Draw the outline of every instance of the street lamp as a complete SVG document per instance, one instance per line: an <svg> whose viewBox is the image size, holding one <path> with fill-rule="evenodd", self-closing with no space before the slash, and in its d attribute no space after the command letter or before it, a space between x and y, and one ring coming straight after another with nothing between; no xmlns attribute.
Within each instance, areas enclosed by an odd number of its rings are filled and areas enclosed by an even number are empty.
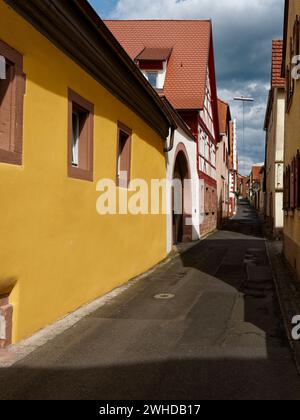
<svg viewBox="0 0 300 420"><path fill-rule="evenodd" d="M250 97L246 97L243 96L239 97L235 97L234 100L237 101L242 102L243 106L243 133L242 142L244 148L244 144L245 128L245 103L248 102L254 102L254 99Z"/></svg>

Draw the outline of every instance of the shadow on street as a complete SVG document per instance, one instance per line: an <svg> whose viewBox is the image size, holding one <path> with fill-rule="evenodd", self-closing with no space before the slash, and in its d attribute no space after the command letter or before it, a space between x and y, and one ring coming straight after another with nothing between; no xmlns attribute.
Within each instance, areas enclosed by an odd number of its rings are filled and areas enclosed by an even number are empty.
<svg viewBox="0 0 300 420"><path fill-rule="evenodd" d="M11 368L0 370L0 399L118 399L125 400L144 399L148 400L205 399L300 399L300 382L284 332L263 236L261 223L254 210L245 202L240 202L237 216L228 222L223 229L133 286L69 330L54 339ZM157 294L169 294L169 299L157 299Z"/></svg>

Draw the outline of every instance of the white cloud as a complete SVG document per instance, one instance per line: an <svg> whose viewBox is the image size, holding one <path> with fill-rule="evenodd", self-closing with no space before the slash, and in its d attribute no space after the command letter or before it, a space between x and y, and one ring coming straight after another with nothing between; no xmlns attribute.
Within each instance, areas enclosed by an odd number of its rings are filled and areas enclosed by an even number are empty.
<svg viewBox="0 0 300 420"><path fill-rule="evenodd" d="M138 18L148 19L152 18L160 19L164 18L173 19L191 19L200 18L202 19L213 18L216 25L219 24L226 24L225 19L231 22L233 21L242 26L257 22L257 20L264 15L269 17L271 9L273 14L275 9L281 8L281 1L275 0L252 0L251 3L246 0L214 0L154 0L150 1L146 0L119 0L113 13L113 17L118 18L125 18L129 19Z"/></svg>

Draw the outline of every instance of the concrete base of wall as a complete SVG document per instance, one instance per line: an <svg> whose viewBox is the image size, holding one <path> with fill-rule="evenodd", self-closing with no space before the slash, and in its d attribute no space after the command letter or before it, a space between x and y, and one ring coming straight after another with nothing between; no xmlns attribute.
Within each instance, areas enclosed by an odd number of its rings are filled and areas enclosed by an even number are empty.
<svg viewBox="0 0 300 420"><path fill-rule="evenodd" d="M283 249L284 255L291 267L296 273L298 277L298 278L300 282L300 246L294 242L291 238L286 235L284 235L283 245Z"/></svg>

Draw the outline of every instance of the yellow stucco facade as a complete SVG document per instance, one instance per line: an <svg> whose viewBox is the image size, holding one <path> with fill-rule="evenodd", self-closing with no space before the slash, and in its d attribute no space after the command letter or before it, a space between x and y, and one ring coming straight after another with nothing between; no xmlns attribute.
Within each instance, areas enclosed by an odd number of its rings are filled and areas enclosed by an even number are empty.
<svg viewBox="0 0 300 420"><path fill-rule="evenodd" d="M293 97L289 111L285 117L285 148L284 152L285 158L285 166L290 165L298 150L300 150L300 138L299 134L300 130L300 80L296 81L295 80ZM286 257L293 268L297 271L299 277L300 279L300 210L285 212L284 229L284 252ZM293 35L293 31L296 17L300 15L300 1L291 0L293 1L289 1L289 7L287 31L286 64L290 64L290 40Z"/></svg>
<svg viewBox="0 0 300 420"><path fill-rule="evenodd" d="M0 38L23 55L26 78L26 93L24 99L23 138L23 166L0 163L0 295L11 288L10 302L13 306L13 343L17 342L75 309L140 274L166 257L166 215L122 215L100 216L96 211L96 201L100 194L96 190L97 181L104 178L116 179L117 122L120 121L132 129L131 177L149 181L153 178L163 179L167 176L162 138L136 114L110 93L1 0L0 5ZM67 174L68 88L72 89L94 105L94 182L69 178Z"/></svg>

